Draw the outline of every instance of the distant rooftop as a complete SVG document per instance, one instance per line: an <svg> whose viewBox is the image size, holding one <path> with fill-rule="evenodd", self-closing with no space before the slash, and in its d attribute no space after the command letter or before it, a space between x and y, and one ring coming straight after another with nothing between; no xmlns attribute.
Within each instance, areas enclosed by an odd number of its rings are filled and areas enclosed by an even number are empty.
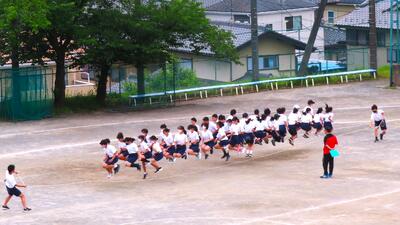
<svg viewBox="0 0 400 225"><path fill-rule="evenodd" d="M257 0L258 6L258 12L267 12L285 10L305 8L312 8L317 7L317 4L312 2L309 0ZM223 0L208 7L207 6L207 11L226 12L233 12L250 13L251 8L250 7L250 0Z"/></svg>
<svg viewBox="0 0 400 225"><path fill-rule="evenodd" d="M251 26L247 24L233 23L228 22L212 21L211 23L216 26L223 30L231 32L234 36L234 46L238 49L242 48L250 44L251 40ZM259 37L270 37L287 43L293 45L297 49L304 50L306 46L306 43L300 41L279 33L271 30L266 30L260 26L259 33ZM190 52L193 50L187 46L182 48L174 49L182 52ZM208 55L213 55L214 53L209 49L203 49L200 53Z"/></svg>
<svg viewBox="0 0 400 225"><path fill-rule="evenodd" d="M367 3L360 8L356 9L335 23L338 26L343 26L360 27L369 28L369 7ZM376 27L384 29L390 29L390 0L381 0L376 2Z"/></svg>

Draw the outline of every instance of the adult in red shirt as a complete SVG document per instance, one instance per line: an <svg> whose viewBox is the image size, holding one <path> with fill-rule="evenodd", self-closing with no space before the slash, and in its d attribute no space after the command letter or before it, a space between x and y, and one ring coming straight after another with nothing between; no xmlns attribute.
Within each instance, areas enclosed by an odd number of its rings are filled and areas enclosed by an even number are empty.
<svg viewBox="0 0 400 225"><path fill-rule="evenodd" d="M338 144L338 142L336 136L332 134L333 127L328 127L326 129L325 127L325 132L326 136L324 138L323 158L323 164L324 174L320 177L325 179L327 178L331 178L333 173L334 165L334 158L331 156L330 151L334 149L335 149ZM329 173L328 170L328 166L329 168Z"/></svg>

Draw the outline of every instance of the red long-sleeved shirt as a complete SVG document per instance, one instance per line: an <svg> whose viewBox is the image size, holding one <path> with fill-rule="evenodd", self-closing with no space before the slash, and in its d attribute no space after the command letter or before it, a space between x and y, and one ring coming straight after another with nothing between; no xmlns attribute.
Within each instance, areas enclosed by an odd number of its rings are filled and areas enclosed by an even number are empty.
<svg viewBox="0 0 400 225"><path fill-rule="evenodd" d="M336 136L333 135L327 139L324 145L323 152L325 154L330 154L330 150L334 148L338 143ZM329 148L327 147L328 145L329 147Z"/></svg>

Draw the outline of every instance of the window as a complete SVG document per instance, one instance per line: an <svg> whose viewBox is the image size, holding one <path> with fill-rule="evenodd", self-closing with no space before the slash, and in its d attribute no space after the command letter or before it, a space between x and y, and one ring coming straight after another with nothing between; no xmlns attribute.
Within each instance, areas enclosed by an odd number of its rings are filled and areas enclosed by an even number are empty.
<svg viewBox="0 0 400 225"><path fill-rule="evenodd" d="M357 39L358 45L368 45L369 41L369 36L367 31L362 30L361 32L361 30L356 33L358 33L357 36L358 36Z"/></svg>
<svg viewBox="0 0 400 225"><path fill-rule="evenodd" d="M300 16L293 16L289 17L285 17L286 25L286 30L288 31L297 30L301 30L302 28L302 17Z"/></svg>
<svg viewBox="0 0 400 225"><path fill-rule="evenodd" d="M234 22L243 23L250 23L250 17L246 15L234 15Z"/></svg>
<svg viewBox="0 0 400 225"><path fill-rule="evenodd" d="M398 60L398 52L396 48L393 48L392 51L392 55L393 63L398 63L397 58ZM388 48L387 51L387 62L390 63L390 48Z"/></svg>
<svg viewBox="0 0 400 225"><path fill-rule="evenodd" d="M192 70L193 68L193 63L192 59L181 59L177 66L179 68L187 70Z"/></svg>
<svg viewBox="0 0 400 225"><path fill-rule="evenodd" d="M273 25L271 24L266 24L265 26L265 30L273 30Z"/></svg>
<svg viewBox="0 0 400 225"><path fill-rule="evenodd" d="M335 12L333 11L328 11L328 22L329 24L333 24L335 19Z"/></svg>
<svg viewBox="0 0 400 225"><path fill-rule="evenodd" d="M351 30L347 29L346 34L346 40L347 44L352 45L357 45L357 30Z"/></svg>
<svg viewBox="0 0 400 225"><path fill-rule="evenodd" d="M268 56L259 56L259 68L260 70L264 70L277 69L279 66L278 56L276 55L270 55ZM253 58L249 57L247 59L247 69L248 71L252 71L252 59Z"/></svg>
<svg viewBox="0 0 400 225"><path fill-rule="evenodd" d="M352 45L368 45L369 43L369 31L367 30L347 30L346 35L346 40L347 44ZM378 31L378 45L382 44L384 45L385 44L385 40L384 33L380 35Z"/></svg>
<svg viewBox="0 0 400 225"><path fill-rule="evenodd" d="M385 31L377 31L377 44L379 47L383 47L386 46L386 35Z"/></svg>

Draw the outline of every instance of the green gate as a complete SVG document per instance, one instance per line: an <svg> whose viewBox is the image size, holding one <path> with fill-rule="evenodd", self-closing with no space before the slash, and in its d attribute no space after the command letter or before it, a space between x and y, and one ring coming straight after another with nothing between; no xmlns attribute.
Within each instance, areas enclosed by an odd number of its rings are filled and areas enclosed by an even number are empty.
<svg viewBox="0 0 400 225"><path fill-rule="evenodd" d="M9 120L15 121L20 120L35 120L44 118L52 115L53 103L53 80L52 78L53 74L51 69L44 67L25 67L17 70L7 69L0 69L0 119Z"/></svg>

